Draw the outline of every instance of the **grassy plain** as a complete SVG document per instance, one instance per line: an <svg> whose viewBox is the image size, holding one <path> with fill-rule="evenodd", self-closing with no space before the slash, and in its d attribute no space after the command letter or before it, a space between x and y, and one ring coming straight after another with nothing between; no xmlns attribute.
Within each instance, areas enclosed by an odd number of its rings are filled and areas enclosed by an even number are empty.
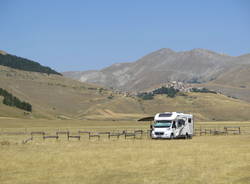
<svg viewBox="0 0 250 184"><path fill-rule="evenodd" d="M22 144L21 141L28 135L8 135L2 134L0 137L0 184L55 183L66 184L70 183L105 184L115 183L120 184L127 183L136 184L142 183L146 184L185 183L237 183L239 184L250 183L250 135L210 136L197 136L190 140L151 140L147 138L132 140L134 139L125 140L124 138L108 140L107 138L87 140L89 139L67 141L66 139L52 140L42 140L38 137L28 144ZM148 123L143 123L123 121L81 121L59 120L28 120L24 121L20 119L0 119L0 125L2 132L9 131L15 132L21 130L44 130L51 133L58 129L68 129L73 132L80 128L97 131L102 130L144 129L148 128ZM215 126L236 125L249 126L250 122L204 122L196 124L199 126Z"/></svg>

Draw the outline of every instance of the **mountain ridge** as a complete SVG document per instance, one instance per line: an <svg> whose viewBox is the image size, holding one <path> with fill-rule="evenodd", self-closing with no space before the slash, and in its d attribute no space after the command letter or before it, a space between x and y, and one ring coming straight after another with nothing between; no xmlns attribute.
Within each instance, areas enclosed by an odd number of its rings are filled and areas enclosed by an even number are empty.
<svg viewBox="0 0 250 184"><path fill-rule="evenodd" d="M214 79L221 73L218 72L223 72L229 68L238 64L245 63L250 63L248 60L248 54L240 56L232 56L216 53L216 52L204 49L194 49L187 51L176 52L171 49L164 48L148 54L134 62L124 63L116 63L101 70L89 71L84 71L76 73L72 72L70 75L77 79L84 82L89 82L116 88L139 91L150 87L150 84L145 83L140 86L133 84L141 83L140 80L149 81L151 80L144 75L150 75L152 76L159 75L159 72L169 72L161 77L161 73L155 83L162 83L164 78L165 81L175 80L192 83L192 80L198 82L207 82ZM69 76L69 72L63 73L66 77ZM128 85L124 84L128 83Z"/></svg>
<svg viewBox="0 0 250 184"><path fill-rule="evenodd" d="M224 54L216 53L216 52L205 49L198 48L187 51L174 52L174 50L167 48L163 48L150 53L133 62L125 63L116 63L100 70L91 71L71 72L63 73L64 76L73 78L83 82L86 82L131 92L138 92L143 91L154 86L164 85L170 81L178 81L195 84L198 83L206 84L212 81L216 83L216 80L222 78L224 74L229 76L228 72L232 70L237 74L236 70L244 65L250 64L250 54L246 54L238 56L231 56ZM246 92L242 95L234 94L231 90L229 95L234 96L241 99L250 101L250 98L246 98ZM244 77L243 75L238 79L239 83L244 80Z"/></svg>

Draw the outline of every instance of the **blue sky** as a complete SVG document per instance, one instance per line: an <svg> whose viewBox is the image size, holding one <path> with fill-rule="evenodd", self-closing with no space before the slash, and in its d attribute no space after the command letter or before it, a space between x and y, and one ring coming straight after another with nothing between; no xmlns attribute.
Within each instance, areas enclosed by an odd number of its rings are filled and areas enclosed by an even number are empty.
<svg viewBox="0 0 250 184"><path fill-rule="evenodd" d="M39 62L44 65L49 66L59 71L100 69L118 62L132 62L153 51L163 48L170 48L176 51L190 50L194 48L203 48L235 56L243 54L250 53L250 0L244 0L128 0L27 0L0 0L0 50L4 50L12 54L31 59Z"/></svg>

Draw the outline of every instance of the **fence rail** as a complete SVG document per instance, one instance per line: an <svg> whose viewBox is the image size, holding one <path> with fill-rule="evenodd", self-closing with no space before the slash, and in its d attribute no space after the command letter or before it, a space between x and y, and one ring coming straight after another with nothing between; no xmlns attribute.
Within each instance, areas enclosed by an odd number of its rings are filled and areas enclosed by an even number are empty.
<svg viewBox="0 0 250 184"><path fill-rule="evenodd" d="M195 128L195 134L196 136L209 135L235 135L239 134L244 135L250 134L250 126L225 126L217 127L219 126L214 127L208 126L201 126L197 128Z"/></svg>

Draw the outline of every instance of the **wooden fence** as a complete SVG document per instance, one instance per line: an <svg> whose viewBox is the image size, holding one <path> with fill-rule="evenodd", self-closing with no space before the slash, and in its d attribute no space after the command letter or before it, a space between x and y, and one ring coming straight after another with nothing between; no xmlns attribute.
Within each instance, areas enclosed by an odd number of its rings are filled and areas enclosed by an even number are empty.
<svg viewBox="0 0 250 184"><path fill-rule="evenodd" d="M58 140L61 136L65 136L66 135L67 140L76 139L80 141L83 134L85 134L87 135L89 140L95 138L99 140L101 140L100 139L102 135L106 135L108 139L112 139L110 138L115 137L118 139L122 136L126 139L130 138L135 139L142 139L144 134L145 135L148 137L150 136L148 130L136 130L132 132L124 131L115 133L113 132L99 132L81 131L79 130L77 135L74 133L71 134L69 131L63 131L65 132L59 131L61 132L56 132L56 135L47 135L46 132L31 132L30 135L32 137L26 138L28 139L23 140L23 144L25 144L39 137L43 139L43 140L50 139L54 139Z"/></svg>
<svg viewBox="0 0 250 184"><path fill-rule="evenodd" d="M102 132L101 129L95 131L93 130L89 131L83 128L76 129L58 130L52 129L47 129L43 131L36 131L39 129L34 129L34 131L30 131L30 129L21 129L18 132L17 129L13 129L13 131L8 131L12 129L0 129L0 136L3 135L14 137L19 136L26 138L23 136L30 136L24 140L23 143L27 143L33 140L41 138L41 140L53 139L56 140L62 139L73 140L81 140L85 138L90 140L111 139L120 139L121 137L125 139L137 139L150 138L150 130L146 129L138 129L116 130L106 131L105 128ZM202 125L204 126L199 126L195 128L194 134L195 136L230 135L250 135L250 125L240 126L209 126L211 125L206 126Z"/></svg>
<svg viewBox="0 0 250 184"><path fill-rule="evenodd" d="M246 134L250 134L250 131L246 131L242 132L242 127L238 126L224 126L222 129L221 127L217 129L215 128L209 128L205 127L207 128L202 127L198 128L195 129L195 134L196 136L209 135L235 135Z"/></svg>

